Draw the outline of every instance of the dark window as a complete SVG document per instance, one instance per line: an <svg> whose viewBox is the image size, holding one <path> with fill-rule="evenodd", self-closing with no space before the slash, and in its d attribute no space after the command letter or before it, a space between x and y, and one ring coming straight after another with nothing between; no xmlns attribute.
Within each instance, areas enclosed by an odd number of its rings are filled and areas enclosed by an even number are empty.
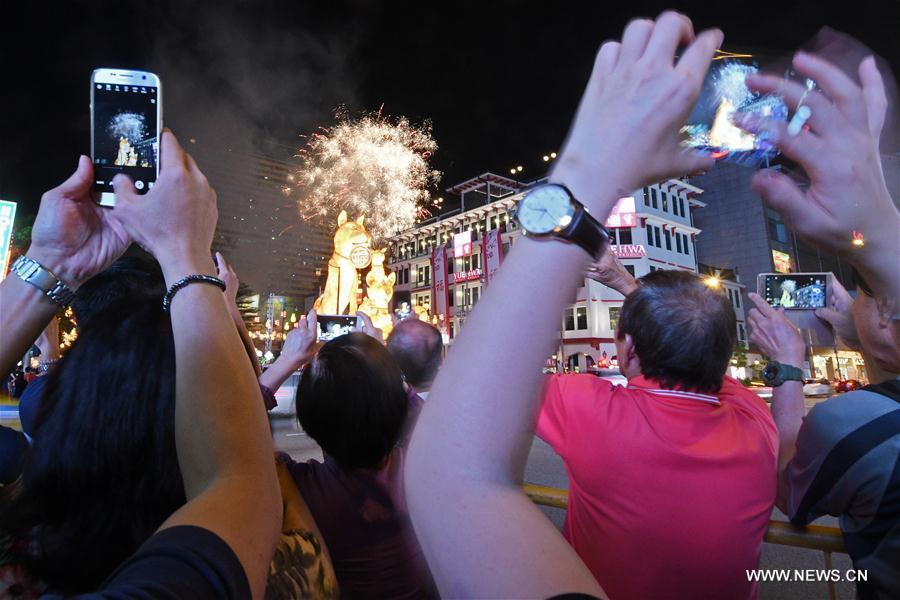
<svg viewBox="0 0 900 600"><path fill-rule="evenodd" d="M690 255L690 250L689 239L687 235L686 234L682 234L684 237L684 241L685 253L689 255Z"/></svg>
<svg viewBox="0 0 900 600"><path fill-rule="evenodd" d="M684 200L683 198L679 198L678 201L680 208L680 215L685 218L686 214L685 209Z"/></svg>
<svg viewBox="0 0 900 600"><path fill-rule="evenodd" d="M466 255L463 259L463 267L464 271L469 271L471 268L471 257Z"/></svg>
<svg viewBox="0 0 900 600"><path fill-rule="evenodd" d="M745 332L744 325L742 324L738 324L738 337L739 341L745 341Z"/></svg>
<svg viewBox="0 0 900 600"><path fill-rule="evenodd" d="M648 188L644 187L646 188L643 188L643 202L645 206L649 206L650 205Z"/></svg>
<svg viewBox="0 0 900 600"><path fill-rule="evenodd" d="M736 290L735 293L735 305L737 309L741 309L741 305L740 292Z"/></svg>
<svg viewBox="0 0 900 600"><path fill-rule="evenodd" d="M631 228L624 228L618 230L618 236L619 244L628 245L633 243L632 237L632 233Z"/></svg>
<svg viewBox="0 0 900 600"><path fill-rule="evenodd" d="M577 329L580 330L585 330L588 328L587 323L587 312L586 307L577 307L575 313L576 311Z"/></svg>
<svg viewBox="0 0 900 600"><path fill-rule="evenodd" d="M480 294L480 288L478 287L474 287L476 288L472 288L472 305L474 306L478 302Z"/></svg>
<svg viewBox="0 0 900 600"><path fill-rule="evenodd" d="M672 249L671 235L669 230L667 228L665 231L664 229L664 233L666 248L667 250L671 251Z"/></svg>
<svg viewBox="0 0 900 600"><path fill-rule="evenodd" d="M455 332L454 322L451 320L449 323L449 336L452 340L454 338Z"/></svg>
<svg viewBox="0 0 900 600"><path fill-rule="evenodd" d="M668 211L668 197L666 193L665 192L661 192L662 204L662 209L664 212Z"/></svg>
<svg viewBox="0 0 900 600"><path fill-rule="evenodd" d="M662 244L661 231L660 227L654 226L655 236L656 246L660 248L662 248Z"/></svg>
<svg viewBox="0 0 900 600"><path fill-rule="evenodd" d="M455 304L455 298L456 292L455 288L449 293L448 294L448 306L452 308Z"/></svg>
<svg viewBox="0 0 900 600"><path fill-rule="evenodd" d="M478 254L473 254L471 258L472 260L472 269L476 269L480 267L480 255Z"/></svg>
<svg viewBox="0 0 900 600"><path fill-rule="evenodd" d="M448 269L448 274L450 274L454 273L456 260L457 259L453 258L447 261Z"/></svg>
<svg viewBox="0 0 900 600"><path fill-rule="evenodd" d="M566 331L574 331L575 327L574 310L570 308L565 310L565 314L564 327Z"/></svg>
<svg viewBox="0 0 900 600"><path fill-rule="evenodd" d="M635 269L634 265L628 264L627 265L623 265L626 270L633 278L635 275Z"/></svg>
<svg viewBox="0 0 900 600"><path fill-rule="evenodd" d="M783 243L788 243L788 234L785 225L779 220L770 217L768 220L770 239Z"/></svg>
<svg viewBox="0 0 900 600"><path fill-rule="evenodd" d="M428 266L425 266L425 285L430 284L431 274L431 269L430 265L426 265Z"/></svg>
<svg viewBox="0 0 900 600"><path fill-rule="evenodd" d="M647 235L648 245L652 246L656 245L654 241L654 229L652 225L647 225L646 228Z"/></svg>
<svg viewBox="0 0 900 600"><path fill-rule="evenodd" d="M678 254L683 252L682 247L682 241L681 234L676 234L676 244Z"/></svg>
<svg viewBox="0 0 900 600"><path fill-rule="evenodd" d="M651 188L651 199L652 207L655 209L659 208L658 207L657 196L657 192L655 188Z"/></svg>

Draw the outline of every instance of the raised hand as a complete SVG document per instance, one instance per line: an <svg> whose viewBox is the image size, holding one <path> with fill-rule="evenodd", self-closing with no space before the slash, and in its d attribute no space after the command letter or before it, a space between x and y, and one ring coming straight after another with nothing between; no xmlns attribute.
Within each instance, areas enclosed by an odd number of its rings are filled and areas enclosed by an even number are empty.
<svg viewBox="0 0 900 600"><path fill-rule="evenodd" d="M637 288L638 284L634 277L628 272L617 258L612 252L609 246L607 246L602 256L588 267L586 274L587 277L611 288L626 296L632 291Z"/></svg>
<svg viewBox="0 0 900 600"><path fill-rule="evenodd" d="M832 278L827 307L816 310L816 316L829 323L833 328L838 337L850 348L857 351L861 350L861 344L854 321L852 311L854 300L847 291L836 278Z"/></svg>
<svg viewBox="0 0 900 600"><path fill-rule="evenodd" d="M568 138L550 180L565 183L579 199L602 218L616 200L647 183L712 167L713 160L684 150L680 145L679 132L696 101L713 55L724 39L720 30L707 30L695 38L691 21L679 13L667 11L655 21L640 19L629 22L621 42L605 42L600 49ZM681 44L688 45L676 62L674 53ZM608 190L614 190L619 194L612 198Z"/></svg>
<svg viewBox="0 0 900 600"><path fill-rule="evenodd" d="M900 215L888 192L879 156L878 143L885 116L886 99L883 81L872 56L863 60L858 69L861 85L856 83L837 67L813 55L799 52L792 61L797 71L817 82L824 92L809 90L799 83L768 75L754 75L747 78L748 87L761 92L781 94L792 110L803 104L810 109L809 130L788 136L786 123L768 119L745 118L737 123L748 130L765 131L787 157L799 163L810 177L809 186L803 189L787 176L770 169L759 172L753 179L753 188L785 221L797 234L817 246L843 255L871 280L879 300L891 314L895 313L900 292L900 273L895 265L900 252Z"/></svg>
<svg viewBox="0 0 900 600"><path fill-rule="evenodd" d="M236 305L236 301L239 285L239 280L234 270L229 263L227 263L224 257L220 252L215 252L216 260L217 276L226 284L225 295L231 304Z"/></svg>
<svg viewBox="0 0 900 600"><path fill-rule="evenodd" d="M42 195L40 207L32 231L32 240L27 255L50 270L73 290L77 289L83 282L103 270L124 253L132 240L120 223L111 216L111 211L96 204L92 199L93 167L88 157L81 155L75 172L64 183Z"/></svg>
<svg viewBox="0 0 900 600"><path fill-rule="evenodd" d="M361 318L362 324L361 331L381 343L384 343L383 331L379 328L375 327L370 317L365 313L361 311L357 311L357 316Z"/></svg>
<svg viewBox="0 0 900 600"><path fill-rule="evenodd" d="M805 355L805 345L797 327L784 315L783 309L776 310L757 294L752 292L748 294L755 307L748 312L747 321L751 328L750 339L770 358L778 362L802 368Z"/></svg>
<svg viewBox="0 0 900 600"><path fill-rule="evenodd" d="M300 317L295 328L289 331L286 337L278 360L286 360L296 369L310 361L315 355L318 350L317 317L315 310L311 310L308 314Z"/></svg>
<svg viewBox="0 0 900 600"><path fill-rule="evenodd" d="M161 165L160 176L152 190L142 196L137 195L132 182L125 175L117 175L113 182L117 201L112 213L134 240L154 255L160 263L168 281L178 271L177 264L189 260L192 270L201 264L208 273L214 273L210 250L217 219L216 194L192 158L184 151L171 131L164 130L161 140ZM185 271L177 276L189 274Z"/></svg>

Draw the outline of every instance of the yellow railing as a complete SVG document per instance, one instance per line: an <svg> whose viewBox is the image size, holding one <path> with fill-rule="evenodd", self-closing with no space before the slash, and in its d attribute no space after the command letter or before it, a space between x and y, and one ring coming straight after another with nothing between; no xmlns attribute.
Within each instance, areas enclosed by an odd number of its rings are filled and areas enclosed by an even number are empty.
<svg viewBox="0 0 900 600"><path fill-rule="evenodd" d="M847 553L840 530L834 527L811 525L803 527L795 526L785 521L770 520L763 541L774 544L823 551L826 570L832 570L832 553ZM523 489L533 502L540 505L564 509L568 508L568 490L531 484L524 484ZM836 590L833 581L828 580L829 599L834 600L836 596Z"/></svg>

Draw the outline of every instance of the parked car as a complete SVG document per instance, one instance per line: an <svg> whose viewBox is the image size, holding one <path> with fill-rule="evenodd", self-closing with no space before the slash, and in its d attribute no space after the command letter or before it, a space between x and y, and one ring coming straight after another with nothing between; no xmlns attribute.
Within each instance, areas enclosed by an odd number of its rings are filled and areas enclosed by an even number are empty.
<svg viewBox="0 0 900 600"><path fill-rule="evenodd" d="M617 369L606 368L590 367L588 373L609 381L614 385L619 385L624 387L628 387L628 379Z"/></svg>
<svg viewBox="0 0 900 600"><path fill-rule="evenodd" d="M829 395L834 392L831 382L827 379L821 378L823 379L805 379L803 387L803 392L805 396L820 396Z"/></svg>
<svg viewBox="0 0 900 600"><path fill-rule="evenodd" d="M857 390L864 386L857 380L849 379L838 381L835 387L836 392L840 393L852 391Z"/></svg>

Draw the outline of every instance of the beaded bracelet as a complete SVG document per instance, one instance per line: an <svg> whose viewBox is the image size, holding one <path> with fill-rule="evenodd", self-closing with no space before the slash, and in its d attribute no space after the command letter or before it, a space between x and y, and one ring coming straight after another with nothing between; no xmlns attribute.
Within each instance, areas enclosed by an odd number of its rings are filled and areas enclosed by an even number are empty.
<svg viewBox="0 0 900 600"><path fill-rule="evenodd" d="M164 312L169 312L172 300L175 294L181 289L192 283L205 283L214 285L219 288L224 292L226 288L226 284L219 278L213 276L196 274L186 276L174 283L168 290L163 299L163 308Z"/></svg>

